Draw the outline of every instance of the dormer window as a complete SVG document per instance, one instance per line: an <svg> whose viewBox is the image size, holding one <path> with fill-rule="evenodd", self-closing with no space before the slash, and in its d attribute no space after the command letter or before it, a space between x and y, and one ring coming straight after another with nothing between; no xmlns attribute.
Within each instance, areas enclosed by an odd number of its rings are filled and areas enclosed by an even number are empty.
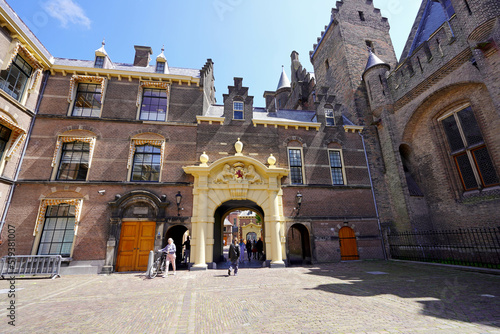
<svg viewBox="0 0 500 334"><path fill-rule="evenodd" d="M335 122L333 109L329 108L325 109L325 122L326 126L335 126Z"/></svg>
<svg viewBox="0 0 500 334"><path fill-rule="evenodd" d="M95 63L94 67L97 68L104 68L104 65L105 57L101 56L96 56L95 61Z"/></svg>
<svg viewBox="0 0 500 334"><path fill-rule="evenodd" d="M158 62L157 61L156 66L155 72L157 73L164 74L165 72L165 62Z"/></svg>
<svg viewBox="0 0 500 334"><path fill-rule="evenodd" d="M236 101L234 102L233 103L233 119L238 120L243 120L244 118L244 104L245 103Z"/></svg>

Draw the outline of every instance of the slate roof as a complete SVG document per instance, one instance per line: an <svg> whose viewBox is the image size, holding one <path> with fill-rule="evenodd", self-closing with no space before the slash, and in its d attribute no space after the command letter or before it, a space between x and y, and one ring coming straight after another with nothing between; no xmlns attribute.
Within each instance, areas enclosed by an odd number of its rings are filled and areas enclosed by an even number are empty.
<svg viewBox="0 0 500 334"><path fill-rule="evenodd" d="M147 67L135 66L131 64L122 63L118 63L114 62L112 69L117 70L148 73L155 73L155 66L150 65ZM62 58L55 58L54 64L57 65L66 66L83 67L94 68L94 61L86 60L82 60ZM169 67L169 74L175 75L190 76L196 78L200 78L200 70L196 69L177 68L173 67Z"/></svg>
<svg viewBox="0 0 500 334"><path fill-rule="evenodd" d="M291 88L291 84L286 74L284 67L282 67L282 71L278 85L276 91L277 91L283 88Z"/></svg>
<svg viewBox="0 0 500 334"><path fill-rule="evenodd" d="M279 120L291 122L317 122L316 111L296 110L283 110L281 109L275 112L267 112L265 108L254 108L253 115L253 119L260 120Z"/></svg>
<svg viewBox="0 0 500 334"><path fill-rule="evenodd" d="M377 65L386 65L390 67L388 64L383 61L370 50L370 52L366 66L364 72L365 72L369 69Z"/></svg>

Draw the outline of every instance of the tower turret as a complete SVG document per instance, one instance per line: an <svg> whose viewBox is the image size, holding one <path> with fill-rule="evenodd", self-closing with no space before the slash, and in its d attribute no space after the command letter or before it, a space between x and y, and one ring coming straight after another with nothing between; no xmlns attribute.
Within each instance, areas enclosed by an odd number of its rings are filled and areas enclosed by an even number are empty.
<svg viewBox="0 0 500 334"><path fill-rule="evenodd" d="M375 117L380 117L384 108L388 108L392 104L392 100L387 82L387 76L391 66L383 61L372 52L372 50L369 50L369 57L364 71L362 77L365 84L368 95L369 104L372 112Z"/></svg>

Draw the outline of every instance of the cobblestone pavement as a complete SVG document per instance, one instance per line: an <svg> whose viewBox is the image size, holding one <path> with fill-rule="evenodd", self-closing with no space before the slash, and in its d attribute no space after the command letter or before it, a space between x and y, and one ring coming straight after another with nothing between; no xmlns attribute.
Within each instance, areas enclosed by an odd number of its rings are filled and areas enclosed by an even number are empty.
<svg viewBox="0 0 500 334"><path fill-rule="evenodd" d="M66 276L56 279L19 279L15 281L16 291L15 299L8 298L9 280L0 280L0 333L454 333L500 333L500 276L463 271L437 266L401 262L365 261L280 269L241 269L238 276L227 277L227 270L212 270L200 272L179 271L175 277L147 279L140 273L115 274L107 276ZM8 309L11 300L15 300L15 327L9 325Z"/></svg>

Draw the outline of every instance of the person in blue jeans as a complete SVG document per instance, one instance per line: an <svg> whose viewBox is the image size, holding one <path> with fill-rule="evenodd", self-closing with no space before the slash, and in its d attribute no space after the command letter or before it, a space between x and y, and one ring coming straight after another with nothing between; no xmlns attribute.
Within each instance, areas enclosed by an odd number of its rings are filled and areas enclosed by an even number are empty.
<svg viewBox="0 0 500 334"><path fill-rule="evenodd" d="M230 276L232 270L234 270L234 276L237 276L238 269L238 265L240 254L240 249L238 243L238 239L234 237L232 244L230 245L229 252L229 256L231 263L231 264L228 270L228 276Z"/></svg>

